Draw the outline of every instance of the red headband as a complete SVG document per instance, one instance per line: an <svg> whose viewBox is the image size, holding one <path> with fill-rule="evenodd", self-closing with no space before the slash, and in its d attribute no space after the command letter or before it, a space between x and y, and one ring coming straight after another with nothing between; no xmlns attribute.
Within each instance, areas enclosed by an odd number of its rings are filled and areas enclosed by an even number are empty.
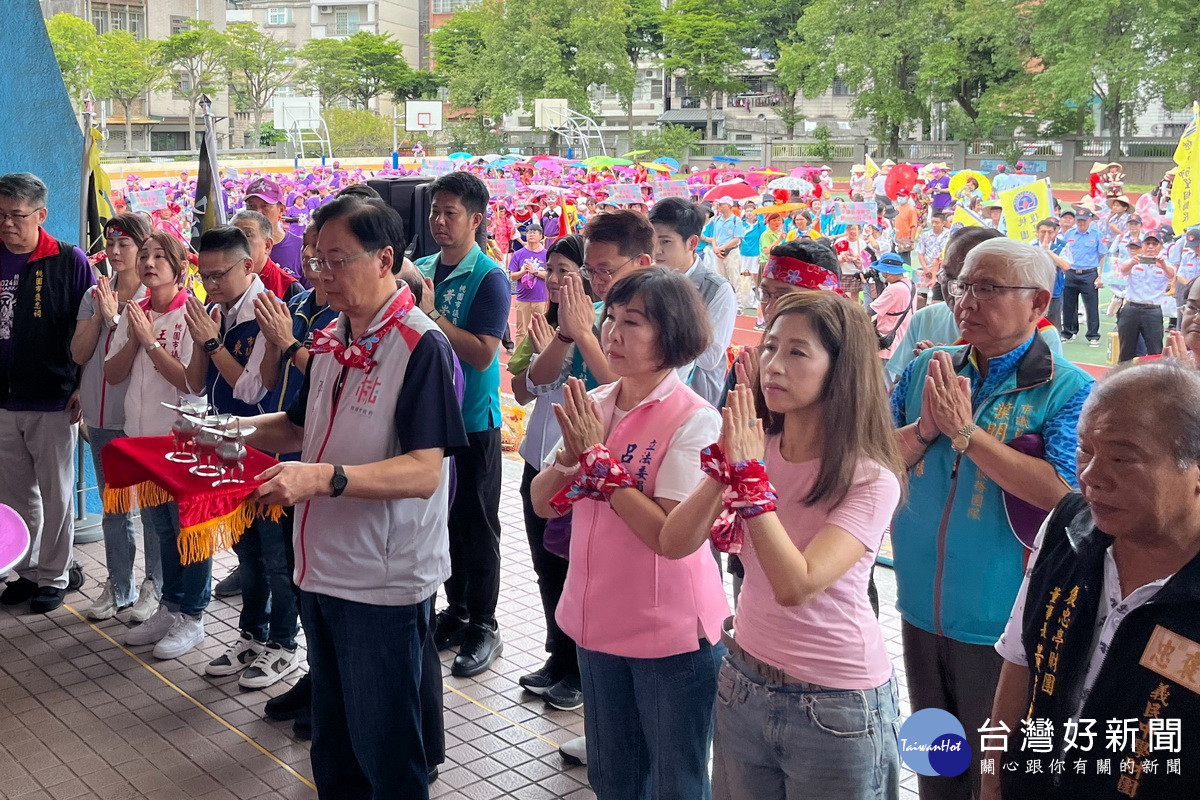
<svg viewBox="0 0 1200 800"><path fill-rule="evenodd" d="M771 256L767 263L762 277L782 281L801 288L832 291L842 294L838 277L832 272L820 266L793 257L783 256Z"/></svg>
<svg viewBox="0 0 1200 800"><path fill-rule="evenodd" d="M118 238L122 237L136 239L133 235L129 233L117 224L112 224L106 227L105 232L106 238Z"/></svg>

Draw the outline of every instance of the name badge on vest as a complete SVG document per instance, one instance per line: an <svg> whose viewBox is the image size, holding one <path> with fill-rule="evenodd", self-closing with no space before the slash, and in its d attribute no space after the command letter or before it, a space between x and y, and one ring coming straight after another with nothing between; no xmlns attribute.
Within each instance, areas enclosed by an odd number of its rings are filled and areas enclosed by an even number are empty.
<svg viewBox="0 0 1200 800"><path fill-rule="evenodd" d="M1200 695L1200 644L1176 633L1160 625L1156 625L1145 649L1139 661L1140 665Z"/></svg>

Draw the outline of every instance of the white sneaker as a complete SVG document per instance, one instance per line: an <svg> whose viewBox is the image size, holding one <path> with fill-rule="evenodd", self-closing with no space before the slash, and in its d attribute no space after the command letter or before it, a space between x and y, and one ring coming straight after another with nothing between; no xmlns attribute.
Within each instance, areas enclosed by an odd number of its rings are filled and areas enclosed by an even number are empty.
<svg viewBox="0 0 1200 800"><path fill-rule="evenodd" d="M105 582L101 594L86 612L87 619L98 621L106 620L112 618L125 610L128 606L118 608L114 598L110 582Z"/></svg>
<svg viewBox="0 0 1200 800"><path fill-rule="evenodd" d="M154 614L161 600L161 595L153 580L147 579L140 585L138 598L128 610L120 612L118 617L127 622L143 623Z"/></svg>
<svg viewBox="0 0 1200 800"><path fill-rule="evenodd" d="M252 664L243 671L238 683L241 688L253 690L266 688L276 683L300 667L303 663L298 646L289 650L277 643L268 643Z"/></svg>
<svg viewBox="0 0 1200 800"><path fill-rule="evenodd" d="M203 641L205 636L203 621L185 614L180 613L175 623L168 632L158 643L152 652L155 658L164 660L177 658L185 654Z"/></svg>
<svg viewBox="0 0 1200 800"><path fill-rule="evenodd" d="M568 740L560 745L560 752L568 763L579 766L587 766L587 754L586 741L585 737L581 736L574 739Z"/></svg>
<svg viewBox="0 0 1200 800"><path fill-rule="evenodd" d="M256 641L248 632L242 632L238 640L228 648L226 652L209 662L205 669L205 673L210 676L219 677L233 675L246 669L264 651L265 645Z"/></svg>
<svg viewBox="0 0 1200 800"><path fill-rule="evenodd" d="M125 644L129 646L139 646L157 643L169 632L176 622L179 615L168 610L164 605L160 604L154 614L147 620L138 626L129 630L125 637Z"/></svg>

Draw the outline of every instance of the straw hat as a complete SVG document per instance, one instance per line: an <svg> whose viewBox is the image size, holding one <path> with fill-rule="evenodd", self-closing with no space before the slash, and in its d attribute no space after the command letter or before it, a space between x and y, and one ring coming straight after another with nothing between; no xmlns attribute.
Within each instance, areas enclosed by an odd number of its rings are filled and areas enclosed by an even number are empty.
<svg viewBox="0 0 1200 800"><path fill-rule="evenodd" d="M1094 162L1090 169L1089 174L1096 174L1104 171L1107 169L1108 165L1104 163L1100 162Z"/></svg>

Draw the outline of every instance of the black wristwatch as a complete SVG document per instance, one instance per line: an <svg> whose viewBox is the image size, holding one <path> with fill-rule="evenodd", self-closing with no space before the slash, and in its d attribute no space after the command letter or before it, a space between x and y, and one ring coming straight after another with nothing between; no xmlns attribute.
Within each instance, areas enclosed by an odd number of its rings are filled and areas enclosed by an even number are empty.
<svg viewBox="0 0 1200 800"><path fill-rule="evenodd" d="M211 355L222 346L221 340L217 338L212 338L203 343L203 348L205 353Z"/></svg>
<svg viewBox="0 0 1200 800"><path fill-rule="evenodd" d="M284 360L287 361L292 359L296 352L298 352L302 345L299 341L294 341L283 353Z"/></svg>
<svg viewBox="0 0 1200 800"><path fill-rule="evenodd" d="M343 493L347 486L348 481L344 469L341 465L334 465L333 470L333 475L331 479L331 497L337 498Z"/></svg>

